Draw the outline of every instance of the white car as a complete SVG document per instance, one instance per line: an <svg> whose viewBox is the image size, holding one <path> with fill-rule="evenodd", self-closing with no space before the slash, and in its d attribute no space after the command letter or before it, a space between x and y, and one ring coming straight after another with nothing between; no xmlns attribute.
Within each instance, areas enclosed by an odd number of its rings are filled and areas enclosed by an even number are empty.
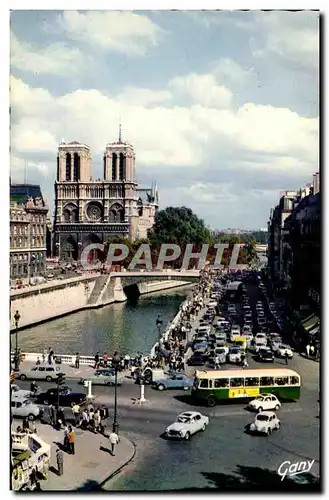
<svg viewBox="0 0 329 500"><path fill-rule="evenodd" d="M254 422L250 424L249 428L250 432L255 432L264 434L269 435L271 434L273 430L278 430L280 427L280 421L277 417L275 413L271 411L266 411L256 415Z"/></svg>
<svg viewBox="0 0 329 500"><path fill-rule="evenodd" d="M22 389L16 384L11 384L10 389L11 387L11 397L17 398L18 397L28 399L31 397L31 391Z"/></svg>
<svg viewBox="0 0 329 500"><path fill-rule="evenodd" d="M264 333L257 333L255 336L255 342L257 342L261 343L261 342L266 345L267 343L267 335Z"/></svg>
<svg viewBox="0 0 329 500"><path fill-rule="evenodd" d="M276 348L276 353L278 357L285 357L287 353L289 359L292 359L293 357L293 352L290 346L288 345L283 344L279 344Z"/></svg>
<svg viewBox="0 0 329 500"><path fill-rule="evenodd" d="M178 438L188 440L190 436L200 431L204 431L209 423L209 417L205 416L198 412L192 412L187 411L179 414L175 422L169 426L166 430L166 436L169 438Z"/></svg>
<svg viewBox="0 0 329 500"><path fill-rule="evenodd" d="M228 358L229 363L235 364L241 361L241 356L242 352L240 348L238 347L232 347L229 349Z"/></svg>
<svg viewBox="0 0 329 500"><path fill-rule="evenodd" d="M266 344L262 341L255 340L250 346L249 350L257 354L261 348L262 350Z"/></svg>
<svg viewBox="0 0 329 500"><path fill-rule="evenodd" d="M264 410L274 410L278 411L281 407L281 403L275 395L267 393L264 393L260 395L255 399L249 402L248 407L250 409L254 411L256 411L260 413Z"/></svg>
<svg viewBox="0 0 329 500"><path fill-rule="evenodd" d="M26 399L17 397L11 400L11 413L12 417L27 418L32 421L39 417L43 416L43 411L36 405L30 401Z"/></svg>

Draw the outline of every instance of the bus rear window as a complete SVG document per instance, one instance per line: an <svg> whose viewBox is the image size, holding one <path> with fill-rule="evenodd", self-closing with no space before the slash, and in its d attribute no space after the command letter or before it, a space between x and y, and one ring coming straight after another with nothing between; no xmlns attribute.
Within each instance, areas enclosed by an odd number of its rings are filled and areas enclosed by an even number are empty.
<svg viewBox="0 0 329 500"><path fill-rule="evenodd" d="M290 379L290 385L299 385L300 381L299 383L299 377L295 376L291 376Z"/></svg>
<svg viewBox="0 0 329 500"><path fill-rule="evenodd" d="M216 388L220 388L229 387L229 379L227 378L222 378L220 379L215 379L214 382L214 387Z"/></svg>

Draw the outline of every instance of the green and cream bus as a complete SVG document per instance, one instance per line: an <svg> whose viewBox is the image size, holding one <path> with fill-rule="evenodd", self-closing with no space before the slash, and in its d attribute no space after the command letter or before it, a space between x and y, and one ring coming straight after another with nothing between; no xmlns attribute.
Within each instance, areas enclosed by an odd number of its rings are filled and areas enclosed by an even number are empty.
<svg viewBox="0 0 329 500"><path fill-rule="evenodd" d="M300 396L301 378L298 373L289 369L274 368L270 369L249 369L227 370L197 370L195 376L194 385L192 389L192 397L197 400L205 402L208 406L213 407L219 402L231 400L239 398L244 399L251 399L255 398L262 393L270 393L276 395L279 399L292 401L298 400Z"/></svg>

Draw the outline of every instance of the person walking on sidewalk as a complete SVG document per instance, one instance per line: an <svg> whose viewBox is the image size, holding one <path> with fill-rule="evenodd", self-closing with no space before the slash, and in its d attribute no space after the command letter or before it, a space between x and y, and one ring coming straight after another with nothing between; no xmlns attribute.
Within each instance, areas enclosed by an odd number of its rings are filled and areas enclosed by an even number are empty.
<svg viewBox="0 0 329 500"><path fill-rule="evenodd" d="M308 343L306 347L307 356L309 359L310 353L310 346Z"/></svg>
<svg viewBox="0 0 329 500"><path fill-rule="evenodd" d="M287 351L285 351L285 360L287 366L288 364L288 362L289 356Z"/></svg>
<svg viewBox="0 0 329 500"><path fill-rule="evenodd" d="M75 423L75 426L77 426L80 420L80 406L76 403L72 403L72 411Z"/></svg>
<svg viewBox="0 0 329 500"><path fill-rule="evenodd" d="M95 366L94 364L94 369L97 369L99 365L100 360L99 353L100 352L97 352L94 358Z"/></svg>
<svg viewBox="0 0 329 500"><path fill-rule="evenodd" d="M75 435L74 431L70 425L69 428L68 438L69 448L69 453L73 455L75 455Z"/></svg>
<svg viewBox="0 0 329 500"><path fill-rule="evenodd" d="M63 452L59 449L57 449L56 452L56 457L57 465L58 475L61 476L63 475L64 457Z"/></svg>
<svg viewBox="0 0 329 500"><path fill-rule="evenodd" d="M313 358L315 351L315 349L313 344L311 344L310 349L310 354Z"/></svg>
<svg viewBox="0 0 329 500"><path fill-rule="evenodd" d="M79 369L80 357L80 356L79 352L76 353L75 364L75 368L78 369Z"/></svg>
<svg viewBox="0 0 329 500"><path fill-rule="evenodd" d="M109 436L109 440L111 445L111 455L114 456L115 456L115 447L118 443L119 442L119 438L117 434L115 432L111 432Z"/></svg>

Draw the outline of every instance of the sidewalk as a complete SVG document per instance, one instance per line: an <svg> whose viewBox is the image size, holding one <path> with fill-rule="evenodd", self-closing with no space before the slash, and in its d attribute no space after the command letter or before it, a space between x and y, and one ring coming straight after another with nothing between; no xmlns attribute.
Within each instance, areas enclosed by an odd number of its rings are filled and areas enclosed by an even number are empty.
<svg viewBox="0 0 329 500"><path fill-rule="evenodd" d="M70 455L64 452L64 472L63 476L57 476L56 450L63 442L63 430L59 431L54 430L51 426L39 424L37 427L37 432L44 441L51 445L51 453L50 468L48 479L41 482L41 487L43 491L57 491L90 490L100 488L103 483L118 472L134 458L135 454L135 444L124 436L120 436L120 441L116 448L114 457L109 452L109 439L99 434L94 434L89 431L75 430L76 439L75 448L75 455Z"/></svg>

